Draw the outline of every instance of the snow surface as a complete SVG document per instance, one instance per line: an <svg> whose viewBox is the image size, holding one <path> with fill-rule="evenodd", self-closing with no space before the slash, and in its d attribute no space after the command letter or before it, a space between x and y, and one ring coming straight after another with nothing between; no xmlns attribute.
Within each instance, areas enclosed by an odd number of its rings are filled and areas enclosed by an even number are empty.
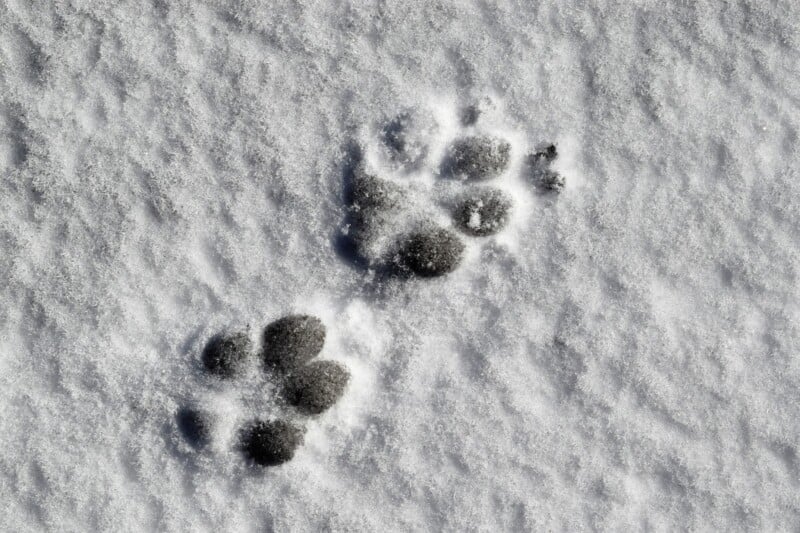
<svg viewBox="0 0 800 533"><path fill-rule="evenodd" d="M396 2L331 0L0 0L0 498L2 531L544 531L791 531L800 523L800 375L799 232L800 4L792 0L662 1L477 0ZM515 195L515 220L505 232L487 239L471 238L463 267L443 278L396 283L376 292L368 275L336 253L343 217L341 161L349 139L370 143L380 126L404 109L429 109L441 123L426 168L407 179L422 205L458 185L435 180L435 153L457 134L459 109L477 102L491 102L476 125L507 136L515 159L501 186ZM207 338L225 327L249 327L255 343L265 323L290 312L316 313L329 328L322 357L346 363L354 377L341 403L307 425L306 444L291 463L268 470L249 469L231 443L242 420L272 414L273 390L254 369L237 385L226 386L202 375L198 355ZM556 141L567 186L561 195L539 195L521 176L522 151ZM217 413L212 449L194 453L175 432L174 413L192 400Z"/></svg>

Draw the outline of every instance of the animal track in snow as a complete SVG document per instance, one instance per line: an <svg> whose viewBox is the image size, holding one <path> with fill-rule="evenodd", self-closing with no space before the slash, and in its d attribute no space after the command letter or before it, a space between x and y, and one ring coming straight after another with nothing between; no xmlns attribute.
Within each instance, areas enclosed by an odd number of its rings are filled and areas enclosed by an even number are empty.
<svg viewBox="0 0 800 533"><path fill-rule="evenodd" d="M512 143L503 134L480 125L487 106L467 106L454 121L457 125L444 129L434 114L421 109L406 109L384 122L377 131L364 135L363 141L352 141L347 148L343 166L344 198L347 209L339 248L343 255L356 264L380 275L406 279L439 277L455 271L463 262L469 242L499 235L507 228L522 204L504 185L511 173L521 171L540 192L560 192L564 186L564 178L550 166L557 154L555 145L547 145L533 152L523 160Z"/></svg>
<svg viewBox="0 0 800 533"><path fill-rule="evenodd" d="M261 373L266 373L266 382L257 383L256 390L250 391L259 403L266 399L274 403L269 410L281 413L277 416L258 416L238 424L233 445L250 463L261 466L274 466L290 461L304 441L304 419L321 414L334 406L343 395L350 379L350 374L346 367L336 361L315 359L324 346L326 332L325 327L318 318L307 315L287 315L267 325L264 330L261 350L256 355L248 334L244 332L221 333L211 338L202 352L201 361L204 371L235 396L239 378L244 379L248 366L256 359ZM218 434L214 423L220 419L209 408L190 403L179 410L176 416L177 428L189 444L195 449L205 449ZM238 392L246 396L245 387Z"/></svg>

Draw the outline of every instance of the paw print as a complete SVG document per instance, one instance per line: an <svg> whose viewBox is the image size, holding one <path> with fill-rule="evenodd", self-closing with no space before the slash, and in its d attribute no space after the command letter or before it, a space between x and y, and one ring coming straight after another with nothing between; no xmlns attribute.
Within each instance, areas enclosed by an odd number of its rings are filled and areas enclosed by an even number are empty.
<svg viewBox="0 0 800 533"><path fill-rule="evenodd" d="M271 323L264 329L262 347L256 355L247 332L222 333L210 338L200 357L204 372L211 377L212 385L228 389L238 380L246 381L249 370L255 365L255 387L251 387L249 401L258 405L265 397L271 404L266 411L279 412L278 416L257 416L240 424L234 432L234 445L250 463L260 466L276 466L291 460L304 441L305 419L320 415L335 405L343 395L350 379L350 374L346 367L336 361L316 359L324 347L326 332L324 325L318 318L307 315L287 315ZM206 408L191 404L178 411L175 424L184 438L194 449L206 449L218 434L214 426L219 417ZM244 386L240 391L243 396L248 396Z"/></svg>
<svg viewBox="0 0 800 533"><path fill-rule="evenodd" d="M491 129L482 127L480 122L485 110L479 106L469 106L462 111L449 127L442 127L433 115L413 110L404 110L367 137L365 142L354 142L348 147L344 164L344 194L347 211L341 248L352 261L376 273L401 278L435 278L455 271L463 261L468 246L500 233L508 227L518 206L504 185L514 166L514 150L511 142ZM549 166L556 155L555 145L551 145L526 158L537 189L559 191L564 185L564 179Z"/></svg>

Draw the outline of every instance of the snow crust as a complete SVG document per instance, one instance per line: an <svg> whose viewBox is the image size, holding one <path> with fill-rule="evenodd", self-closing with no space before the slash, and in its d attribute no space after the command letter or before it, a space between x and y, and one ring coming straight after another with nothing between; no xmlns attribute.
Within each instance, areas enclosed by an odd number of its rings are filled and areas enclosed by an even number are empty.
<svg viewBox="0 0 800 533"><path fill-rule="evenodd" d="M792 531L800 521L800 359L799 252L800 4L787 0L656 2L467 0L459 1L141 0L1 0L0 5L0 495L2 531L676 531ZM439 125L423 169L406 177L368 152L387 178L408 183L417 204L433 205L462 185L442 182L434 173L446 144L460 132L460 110L473 103L486 107L474 128L505 137L512 145L512 166L496 183L516 201L511 226L490 239L470 238L463 266L444 278L393 283L376 291L369 275L342 258L335 247L344 217L341 164L348 141L376 142L379 128L403 109L431 110ZM232 444L243 421L273 414L275 388L254 368L234 387L202 375L199 354L208 337L225 328L247 329L257 345L263 325L290 312L314 313L329 329L322 358L343 362L352 372L351 384L337 407L307 424L306 443L289 464L264 471L248 467ZM568 180L561 195L539 195L523 175L523 155L545 141L559 146L554 168ZM175 431L174 415L187 401L200 404L215 415L213 444L207 451L192 451Z"/></svg>

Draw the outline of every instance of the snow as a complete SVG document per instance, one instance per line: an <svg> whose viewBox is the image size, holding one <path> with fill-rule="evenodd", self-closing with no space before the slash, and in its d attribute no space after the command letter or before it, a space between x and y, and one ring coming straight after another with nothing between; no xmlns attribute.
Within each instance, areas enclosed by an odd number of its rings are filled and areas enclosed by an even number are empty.
<svg viewBox="0 0 800 533"><path fill-rule="evenodd" d="M799 251L800 4L788 1L587 2L491 0L384 2L267 0L85 1L3 0L0 4L0 489L2 531L314 531L672 531L793 531L800 518L800 363ZM410 190L410 215L449 224L441 205L465 186L436 176L444 149L459 135L475 132L501 136L511 143L512 163L496 182L516 202L509 227L492 238L463 237L468 247L461 268L443 278L387 282L382 285L336 252L346 210L342 197L342 159L350 139L363 143L372 167ZM226 329L247 330L256 344L266 323L292 312L314 313L329 332L321 357L345 363L354 377L339 405L306 423L305 444L289 464L265 470L249 467L235 447L236 431L253 416L276 416L275 386L254 366L236 383L220 383L201 373L199 354L210 335ZM408 108L435 118L426 162L413 173L394 168L378 148L380 127ZM524 155L543 142L559 146L553 168L567 179L561 194L539 194L524 173ZM174 413L188 401L214 412L213 445L193 451L175 430ZM483 110L475 126L460 126L461 111L470 104Z"/></svg>

